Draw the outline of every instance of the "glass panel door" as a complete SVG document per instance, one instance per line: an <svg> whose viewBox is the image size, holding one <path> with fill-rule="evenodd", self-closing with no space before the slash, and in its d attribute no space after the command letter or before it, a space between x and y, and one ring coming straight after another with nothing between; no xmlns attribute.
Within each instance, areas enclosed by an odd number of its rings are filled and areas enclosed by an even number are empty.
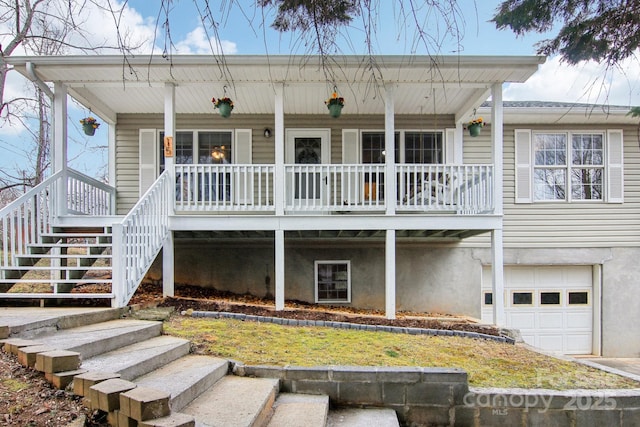
<svg viewBox="0 0 640 427"><path fill-rule="evenodd" d="M321 149L322 145L322 141L320 137L296 137L294 140L295 164L314 165L321 164L322 154ZM310 168L309 170L305 171L296 172L295 177L295 199L321 199L321 188L322 178L321 173Z"/></svg>

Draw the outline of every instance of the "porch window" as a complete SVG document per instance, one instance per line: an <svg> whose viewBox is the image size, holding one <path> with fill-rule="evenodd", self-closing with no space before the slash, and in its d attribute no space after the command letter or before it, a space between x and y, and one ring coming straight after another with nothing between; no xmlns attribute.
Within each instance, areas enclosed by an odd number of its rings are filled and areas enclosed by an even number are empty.
<svg viewBox="0 0 640 427"><path fill-rule="evenodd" d="M405 132L404 137L404 158L402 163L421 164L439 164L443 163L443 138L441 132Z"/></svg>
<svg viewBox="0 0 640 427"><path fill-rule="evenodd" d="M604 158L604 134L600 133L533 133L534 164L534 200L541 201L603 200L604 176L605 167Z"/></svg>
<svg viewBox="0 0 640 427"><path fill-rule="evenodd" d="M348 260L340 261L327 260L325 261L315 261L315 292L316 296L315 301L319 303L347 303L351 301L350 263Z"/></svg>

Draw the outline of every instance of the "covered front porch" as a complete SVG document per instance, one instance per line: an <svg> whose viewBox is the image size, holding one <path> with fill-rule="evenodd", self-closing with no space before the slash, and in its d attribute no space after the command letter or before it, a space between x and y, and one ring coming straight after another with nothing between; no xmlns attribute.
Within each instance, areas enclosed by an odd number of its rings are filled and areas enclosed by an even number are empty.
<svg viewBox="0 0 640 427"><path fill-rule="evenodd" d="M105 191L113 195L106 215L93 216L88 208L75 213L64 201L79 197L86 203L86 193L61 182L46 201L57 208L48 213L48 227L80 226L102 222L112 231L113 306L125 305L162 248L164 293L171 295L174 285L175 231L225 231L266 230L273 233L276 309L285 308L285 233L330 230L341 233L374 231L385 238L385 307L388 318L396 315L396 238L407 233L415 238L434 236L459 239L482 233L492 233L494 295L502 294L502 83L525 81L544 59L539 57L406 57L376 57L377 65L372 71L360 57L336 57L329 69L300 57L228 57L223 67L211 57L173 57L171 65L158 58L130 58L126 63L132 73L123 74L121 57L69 57L11 58L7 61L20 72L45 87L52 81L55 125L53 155L57 180L67 178L67 94L73 97L99 116L109 128L109 183ZM229 129L235 149L233 162L182 161L175 153L178 132L193 128L196 136L208 129ZM474 115L474 111L489 95L493 98L488 151L483 154L484 162L465 162L465 125ZM407 161L397 133L410 131L420 135L434 135L443 142L433 161ZM289 154L289 143L310 130L326 135L321 159L311 164ZM380 162L364 163L360 138L369 125L379 120L383 127L374 127L384 142ZM214 113L210 99L223 93L234 98L235 108L229 121L212 115L215 125L193 125L195 118ZM341 119L329 118L323 100L336 88L347 100ZM138 168L134 175L126 164L130 156L127 125L137 132ZM265 119L272 138L255 145ZM495 302L497 323L503 319L503 307ZM323 126L309 125L309 117L328 121ZM20 255L17 249L7 247L6 253ZM16 216L16 207L4 217ZM149 163L142 157L151 152ZM267 157L271 162L255 161Z"/></svg>

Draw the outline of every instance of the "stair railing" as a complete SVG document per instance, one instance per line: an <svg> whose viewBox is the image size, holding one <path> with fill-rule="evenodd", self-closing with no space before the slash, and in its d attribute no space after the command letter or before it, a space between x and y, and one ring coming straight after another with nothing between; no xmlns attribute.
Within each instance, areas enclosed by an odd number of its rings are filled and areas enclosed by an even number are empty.
<svg viewBox="0 0 640 427"><path fill-rule="evenodd" d="M160 251L169 232L169 216L175 196L175 189L169 172L165 170L120 223L114 224L112 228L112 238L113 258L112 262L113 276L112 292L114 293L114 306L119 307L125 306L133 295L147 271Z"/></svg>
<svg viewBox="0 0 640 427"><path fill-rule="evenodd" d="M2 244L0 258L0 267L17 266L17 256L28 255L30 246L42 243L42 236L51 233L57 216L65 214L100 215L112 215L114 210L115 189L110 186L74 170L66 169L54 174L0 210L0 233L2 237ZM60 203L55 203L58 197L67 198Z"/></svg>
<svg viewBox="0 0 640 427"><path fill-rule="evenodd" d="M30 245L40 243L42 235L51 232L52 219L54 215L54 206L52 202L56 192L56 185L65 174L61 171L48 178L0 210L0 223L2 238L2 253L0 259L0 267L17 266L17 256L26 254Z"/></svg>

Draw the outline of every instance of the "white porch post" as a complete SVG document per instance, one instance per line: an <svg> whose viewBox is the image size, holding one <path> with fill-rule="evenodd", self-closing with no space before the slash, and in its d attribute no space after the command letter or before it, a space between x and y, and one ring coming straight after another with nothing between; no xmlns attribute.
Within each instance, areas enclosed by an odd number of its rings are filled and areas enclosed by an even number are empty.
<svg viewBox="0 0 640 427"><path fill-rule="evenodd" d="M59 82L54 82L53 113L53 122L54 122L52 159L54 173L67 170L68 166L67 141L68 136L67 125L67 86ZM67 211L67 180L65 176L62 182L64 184L57 186L56 197L57 215L66 215Z"/></svg>
<svg viewBox="0 0 640 427"><path fill-rule="evenodd" d="M113 187L117 187L116 178L116 123L110 122L108 124L108 180L109 184ZM110 214L115 215L117 211L116 202L116 193L114 192L111 198L110 203Z"/></svg>
<svg viewBox="0 0 640 427"><path fill-rule="evenodd" d="M174 250L174 242L173 231L170 230L163 244L163 296L174 296L175 281ZM175 123L176 119L175 102L175 85L171 83L165 83L164 100L164 133L165 137L175 137ZM173 148L170 156L165 154L165 169L170 177L170 182L175 183L175 177ZM173 214L173 199L172 197L169 209L169 215Z"/></svg>
<svg viewBox="0 0 640 427"><path fill-rule="evenodd" d="M396 184L397 178L395 172L395 143L394 102L394 86L389 84L385 86L385 174L385 191L386 215L394 215L396 208Z"/></svg>
<svg viewBox="0 0 640 427"><path fill-rule="evenodd" d="M502 84L494 84L492 87L492 97L491 130L494 171L494 201L495 205L494 210L495 214L502 216L503 212L503 103ZM504 325L506 320L504 302L504 271L502 217L501 219L500 229L493 229L491 243L492 251L492 282L493 304L493 317L495 325Z"/></svg>
<svg viewBox="0 0 640 427"><path fill-rule="evenodd" d="M277 312L285 309L285 262L284 239L284 230L280 229L275 230L275 308Z"/></svg>
<svg viewBox="0 0 640 427"><path fill-rule="evenodd" d="M396 230L386 230L385 253L385 315L387 319L396 319Z"/></svg>
<svg viewBox="0 0 640 427"><path fill-rule="evenodd" d="M394 85L388 84L385 88L385 190L386 215L395 215L396 209L396 185L397 177L395 171L395 126ZM396 231L391 229L386 229L385 252L385 314L387 319L395 319L396 315Z"/></svg>
<svg viewBox="0 0 640 427"><path fill-rule="evenodd" d="M274 191L274 203L276 216L284 216L285 206L285 169L284 165L285 153L284 105L284 83L276 83L274 88L275 92L274 118L275 162ZM275 229L275 307L276 311L284 310L285 306L285 261L284 238L284 230L280 229Z"/></svg>
<svg viewBox="0 0 640 427"><path fill-rule="evenodd" d="M285 170L284 166L285 152L284 105L284 83L275 83L275 103L274 107L275 115L274 131L275 155L274 199L275 210L276 216L280 216L284 215L285 205ZM279 279L276 273L276 281Z"/></svg>

